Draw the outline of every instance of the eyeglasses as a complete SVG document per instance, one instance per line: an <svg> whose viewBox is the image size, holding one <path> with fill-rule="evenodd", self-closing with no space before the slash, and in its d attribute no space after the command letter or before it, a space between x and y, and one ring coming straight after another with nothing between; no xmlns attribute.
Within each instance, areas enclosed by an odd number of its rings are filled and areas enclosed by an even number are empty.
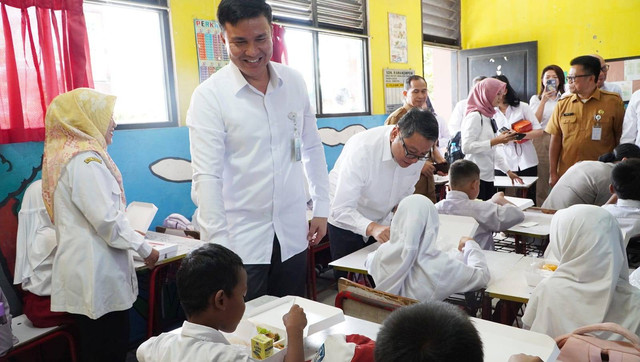
<svg viewBox="0 0 640 362"><path fill-rule="evenodd" d="M407 148L403 138L401 136L400 139L405 153L405 157L409 159L416 159L420 161L428 160L429 158L429 156L428 155L420 156L409 152Z"/></svg>
<svg viewBox="0 0 640 362"><path fill-rule="evenodd" d="M605 64L605 65L601 67L601 71L606 72L609 70L610 66L609 64Z"/></svg>
<svg viewBox="0 0 640 362"><path fill-rule="evenodd" d="M568 75L566 78L568 82L574 82L576 78L585 77L591 76L593 74L584 74L582 75L572 75L574 76Z"/></svg>

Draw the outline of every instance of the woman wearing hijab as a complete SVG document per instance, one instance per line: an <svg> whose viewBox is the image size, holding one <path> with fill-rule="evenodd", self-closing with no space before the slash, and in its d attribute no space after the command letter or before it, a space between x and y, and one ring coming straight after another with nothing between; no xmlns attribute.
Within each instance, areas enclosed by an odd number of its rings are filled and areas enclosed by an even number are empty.
<svg viewBox="0 0 640 362"><path fill-rule="evenodd" d="M640 303L640 290L629 284L629 271L621 231L614 217L604 209L593 205L574 205L555 214L552 220L550 234L550 243L545 254L546 258L559 260L558 268L548 279L544 280L534 289L522 319L524 324L534 331L544 333L554 338L564 334L573 332L576 328L597 323L610 322L616 323L636 334L640 334L640 315L636 309ZM619 339L619 335L603 332L596 336L606 339Z"/></svg>
<svg viewBox="0 0 640 362"><path fill-rule="evenodd" d="M126 204L120 171L105 150L112 140L115 123L112 117L116 97L103 94L91 89L79 88L56 97L47 108L43 168L43 197L46 209L56 230L58 245L53 262L52 275L51 311L72 313L79 331L80 359L96 361L124 361L126 357L129 329L128 312L137 296L137 280L130 250L136 251L151 268L158 259L158 252L149 245L142 236L131 228L124 213Z"/></svg>
<svg viewBox="0 0 640 362"><path fill-rule="evenodd" d="M476 290L488 284L490 276L485 257L479 245L472 239L462 239L458 251L451 253L438 250L435 245L438 232L439 219L436 208L428 198L414 194L405 198L400 202L392 222L390 240L382 245L374 252L369 254L365 265L376 284L376 289L390 293L423 301L434 300L443 300L454 293Z"/></svg>
<svg viewBox="0 0 640 362"><path fill-rule="evenodd" d="M465 155L465 159L470 160L477 164L481 171L480 178L480 192L478 198L482 200L489 200L495 192L494 183L494 168L499 169L510 177L512 181L523 182L515 173L511 171L503 158L495 152L494 146L508 143L516 139L516 131L498 133L498 129L495 120L492 118L496 112L495 107L501 103L506 91L506 84L498 79L488 78L483 80L474 87L468 99L466 114L461 126L461 135L462 151Z"/></svg>

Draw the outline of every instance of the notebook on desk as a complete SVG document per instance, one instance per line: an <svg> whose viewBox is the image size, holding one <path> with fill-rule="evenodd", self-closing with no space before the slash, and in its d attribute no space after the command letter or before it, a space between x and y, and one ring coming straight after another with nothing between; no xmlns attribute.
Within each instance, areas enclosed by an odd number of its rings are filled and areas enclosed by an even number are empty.
<svg viewBox="0 0 640 362"><path fill-rule="evenodd" d="M446 214L440 214L439 217L440 222L438 235L436 241L436 248L443 251L448 251L452 249L457 249L460 241L461 237L466 236L473 238L474 235L479 225L474 218L467 216L450 215Z"/></svg>

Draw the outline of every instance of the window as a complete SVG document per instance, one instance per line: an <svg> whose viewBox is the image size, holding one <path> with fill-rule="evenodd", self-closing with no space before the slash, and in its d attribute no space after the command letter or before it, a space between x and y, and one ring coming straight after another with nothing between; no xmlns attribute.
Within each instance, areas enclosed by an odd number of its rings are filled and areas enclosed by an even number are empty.
<svg viewBox="0 0 640 362"><path fill-rule="evenodd" d="M317 116L327 116L363 114L370 114L370 106L368 76L366 24L365 14L366 4L363 0L266 0L273 8L274 21L285 27L285 40L288 55L287 60L289 65L302 73L307 85L311 104L315 106Z"/></svg>
<svg viewBox="0 0 640 362"><path fill-rule="evenodd" d="M434 44L451 46L460 48L460 0L422 0L423 41Z"/></svg>
<svg viewBox="0 0 640 362"><path fill-rule="evenodd" d="M135 0L112 2L95 0L84 4L84 10L90 46L92 71L95 89L118 96L114 112L114 116L119 128L132 128L174 126L178 121L169 30L168 7L165 0Z"/></svg>

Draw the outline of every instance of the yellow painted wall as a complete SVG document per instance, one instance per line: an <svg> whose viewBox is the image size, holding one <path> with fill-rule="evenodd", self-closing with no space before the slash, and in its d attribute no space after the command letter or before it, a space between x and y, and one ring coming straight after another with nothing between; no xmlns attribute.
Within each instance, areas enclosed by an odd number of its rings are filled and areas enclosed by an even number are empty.
<svg viewBox="0 0 640 362"><path fill-rule="evenodd" d="M384 105L383 68L408 69L414 69L417 74L422 74L422 55L421 10L420 1L414 0L369 0L370 64L373 114L385 114ZM219 1L180 0L170 2L171 20L174 45L180 124L184 125L191 95L195 87L199 84L193 18L214 19ZM408 42L408 64L390 63L388 28L388 11L407 16Z"/></svg>
<svg viewBox="0 0 640 362"><path fill-rule="evenodd" d="M369 20L371 87L372 91L372 114L385 114L384 100L383 69L387 68L398 69L413 69L419 75L423 75L422 36L421 2L417 0L369 0ZM407 16L408 63L390 63L390 49L388 32L388 12Z"/></svg>
<svg viewBox="0 0 640 362"><path fill-rule="evenodd" d="M640 11L640 0L581 0L461 0L461 33L463 49L467 49L538 40L538 74L546 65L556 64L568 72L570 60L577 56L594 53L598 53L606 59L640 55L640 42L636 39L640 31L640 22L638 18Z"/></svg>

